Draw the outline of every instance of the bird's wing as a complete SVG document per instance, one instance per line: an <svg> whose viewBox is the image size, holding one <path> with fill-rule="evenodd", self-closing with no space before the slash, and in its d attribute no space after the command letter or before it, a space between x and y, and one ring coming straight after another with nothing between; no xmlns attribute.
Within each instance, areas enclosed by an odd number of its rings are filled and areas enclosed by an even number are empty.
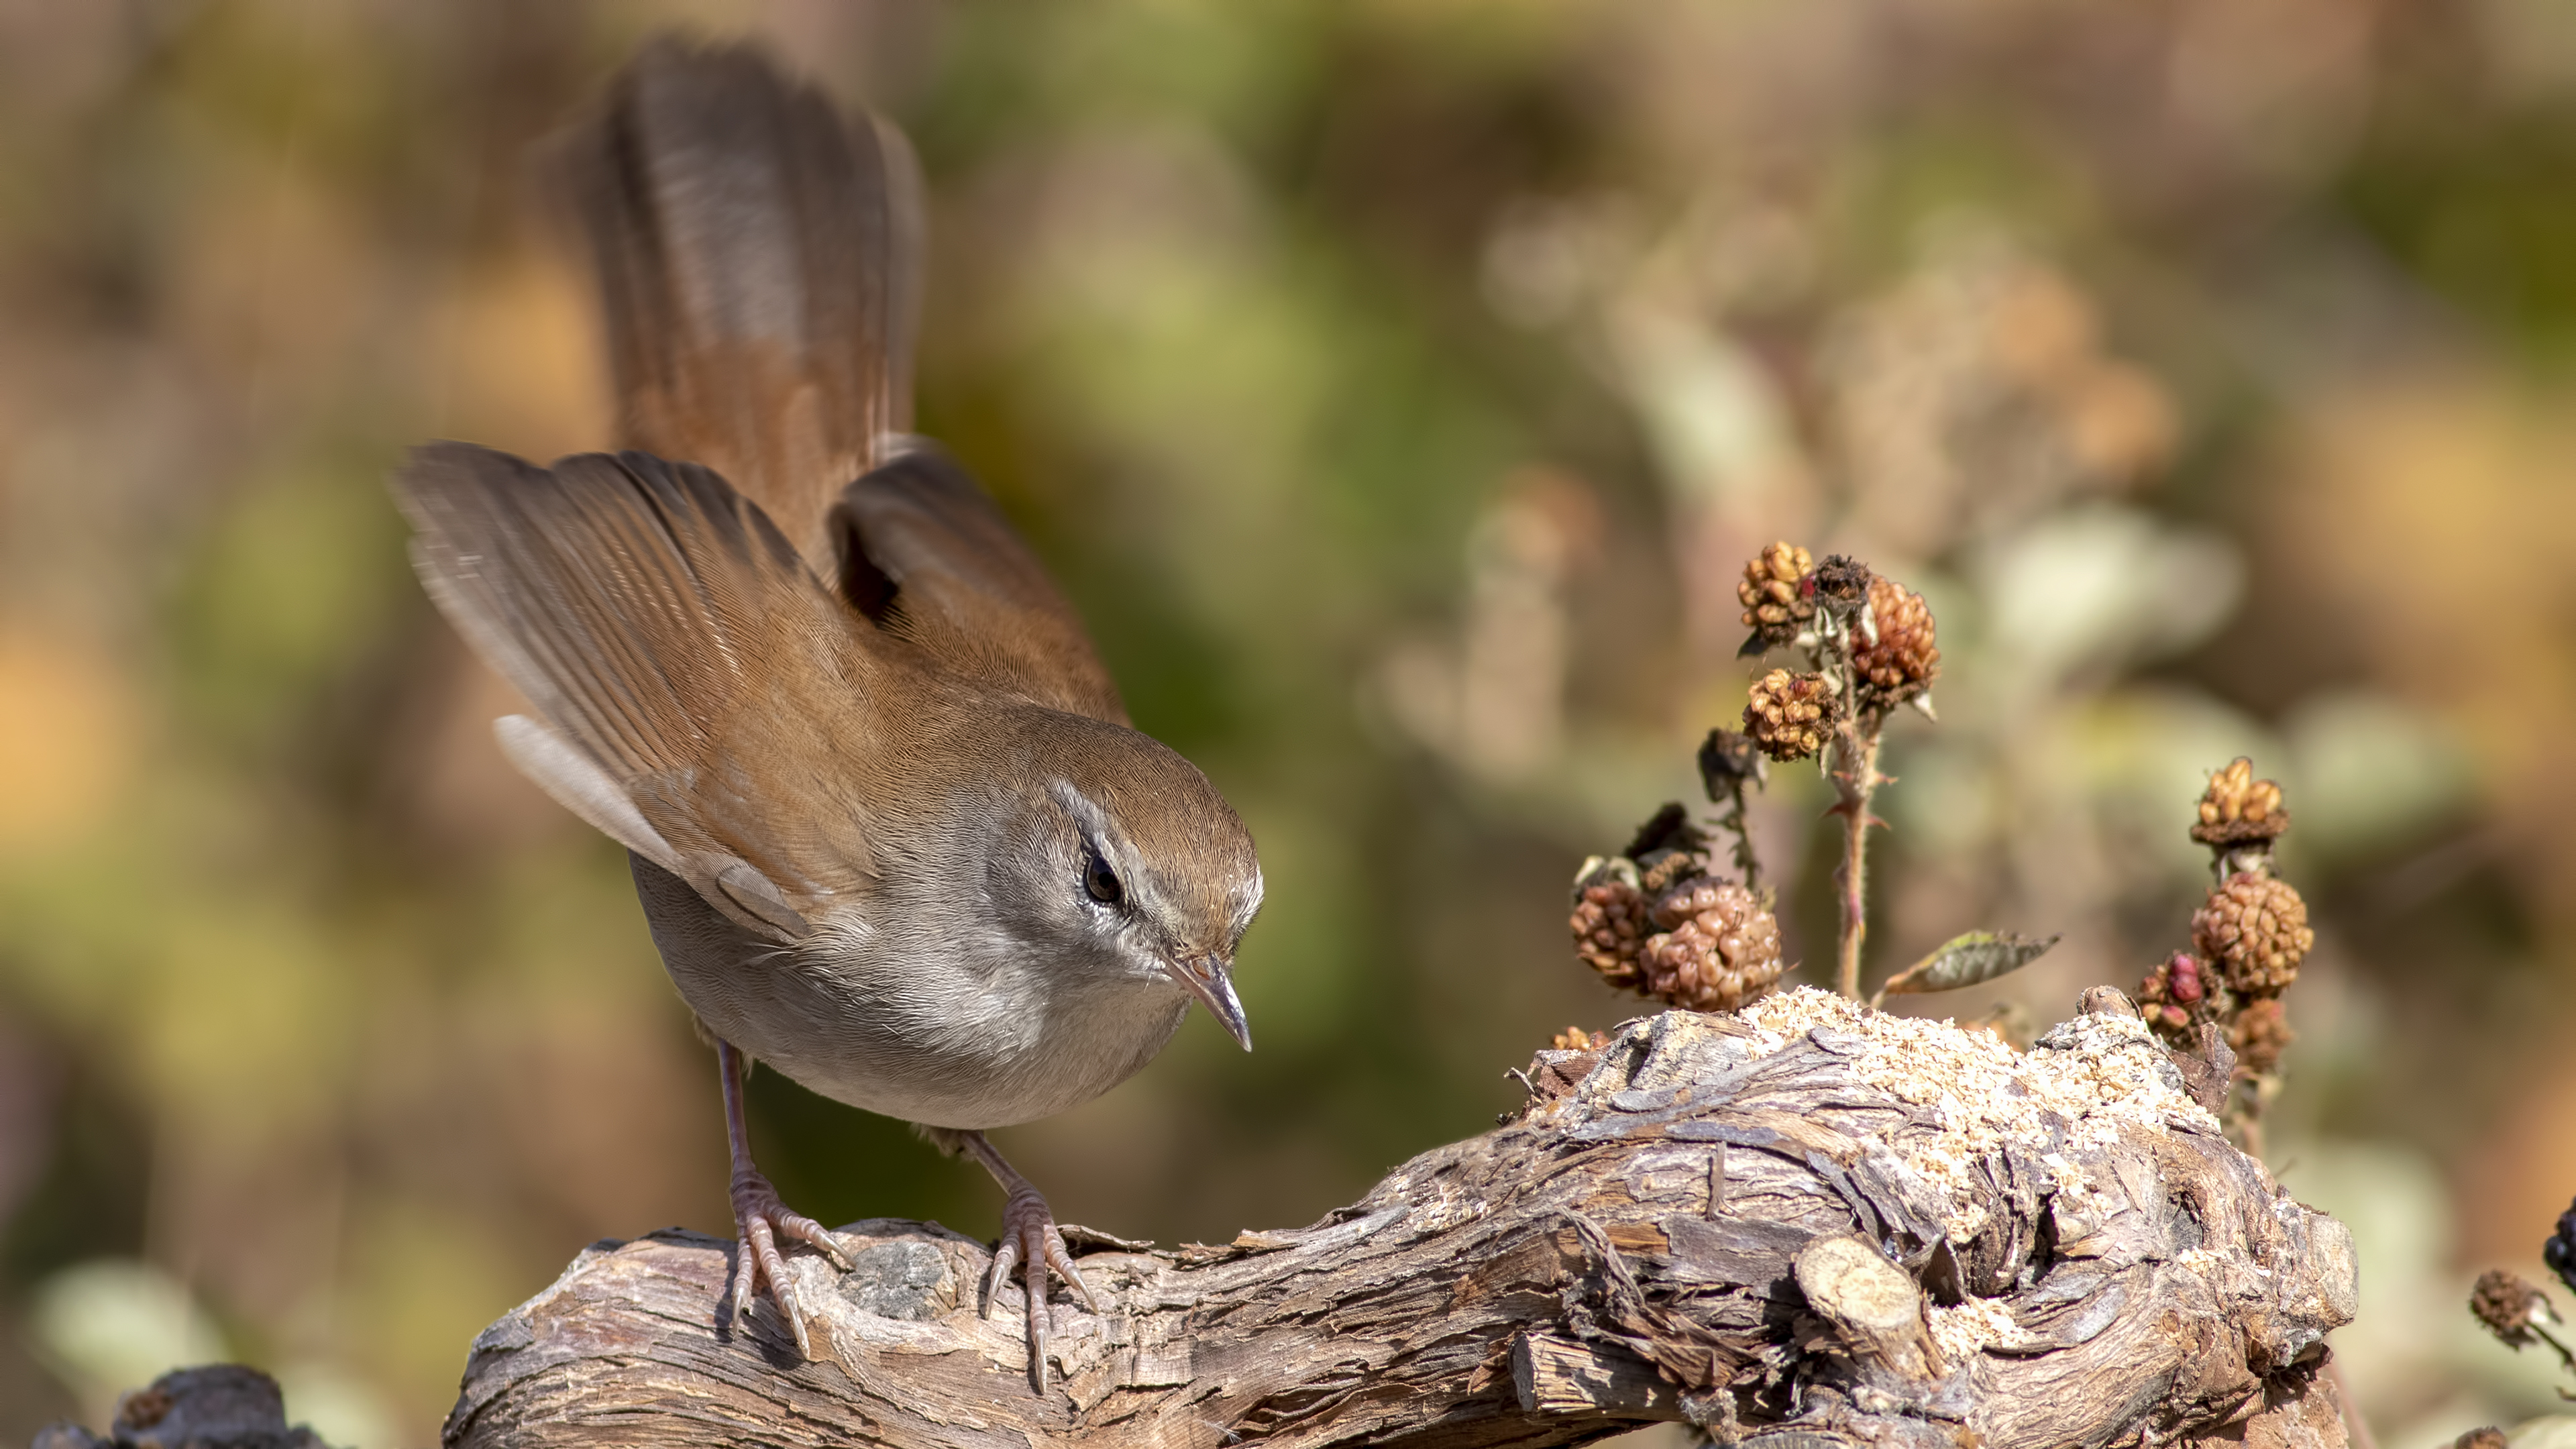
<svg viewBox="0 0 2576 1449"><path fill-rule="evenodd" d="M571 456L546 469L482 447L442 442L418 450L392 486L415 529L414 563L433 599L484 658L524 691L543 719L502 721L500 738L514 762L574 813L689 884L745 928L779 941L801 937L814 911L870 874L865 810L849 800L845 761L864 749L883 668L860 637L866 626L830 595L761 511L710 470L635 453Z"/></svg>
<svg viewBox="0 0 2576 1449"><path fill-rule="evenodd" d="M820 572L831 566L820 536L824 515L847 484L890 456L891 444L910 427L921 230L918 172L901 132L864 114L850 127L820 93L788 81L755 49L698 50L665 39L652 44L617 78L604 111L555 145L550 175L576 211L596 260L624 444L714 468L761 506Z"/></svg>
<svg viewBox="0 0 2576 1449"><path fill-rule="evenodd" d="M987 493L947 453L916 439L903 454L846 487L826 520L844 598L890 633L908 640L949 672L1001 693L1016 695L1052 708L1121 724L1128 723L1117 690L1081 622L1038 560Z"/></svg>

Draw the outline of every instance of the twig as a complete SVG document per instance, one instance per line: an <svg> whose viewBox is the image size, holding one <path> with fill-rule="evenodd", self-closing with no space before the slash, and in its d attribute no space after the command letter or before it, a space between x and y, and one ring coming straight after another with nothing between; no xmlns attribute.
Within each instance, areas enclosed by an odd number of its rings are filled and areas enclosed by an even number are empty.
<svg viewBox="0 0 2576 1449"><path fill-rule="evenodd" d="M2561 1359L2563 1367L2572 1374L2576 1374L2576 1353L2571 1353L2569 1346L2535 1322L2529 1326L2530 1331L2549 1344ZM2567 1396L2562 1389L2562 1398Z"/></svg>
<svg viewBox="0 0 2576 1449"><path fill-rule="evenodd" d="M2350 1449L2377 1449L2377 1443L2359 1403L2341 1369L2339 1360L2329 1355L2324 1368L2340 1406L2342 1420L2346 1430Z"/></svg>

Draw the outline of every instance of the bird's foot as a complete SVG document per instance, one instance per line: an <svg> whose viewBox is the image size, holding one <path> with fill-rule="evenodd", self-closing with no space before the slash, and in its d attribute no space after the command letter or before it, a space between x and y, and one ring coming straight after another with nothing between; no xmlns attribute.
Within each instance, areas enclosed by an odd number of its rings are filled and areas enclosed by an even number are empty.
<svg viewBox="0 0 2576 1449"><path fill-rule="evenodd" d="M739 1240L728 1318L738 1325L749 1308L758 1283L765 1278L783 1317L791 1328L800 1356L813 1358L808 1329L792 1280L787 1276L779 1241L781 1237L816 1247L845 1272L853 1265L823 1225L787 1208L770 1182L754 1168L737 1172L731 1183L731 1199Z"/></svg>
<svg viewBox="0 0 2576 1449"><path fill-rule="evenodd" d="M1013 1265L1022 1266L1026 1309L1026 1330L1032 1380L1038 1392L1044 1394L1049 1388L1047 1274L1050 1269L1063 1279L1090 1312L1099 1313L1098 1302L1073 1263L1058 1226L1042 1194L1022 1180L1010 1194L1004 1209L1001 1237L984 1284L983 1314L988 1318Z"/></svg>

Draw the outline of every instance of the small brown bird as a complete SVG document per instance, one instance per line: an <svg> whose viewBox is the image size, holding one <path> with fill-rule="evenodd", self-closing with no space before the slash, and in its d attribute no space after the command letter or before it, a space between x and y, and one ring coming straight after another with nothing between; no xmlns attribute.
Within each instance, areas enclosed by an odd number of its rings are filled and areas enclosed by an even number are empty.
<svg viewBox="0 0 2576 1449"><path fill-rule="evenodd" d="M1248 1049L1231 961L1263 895L1252 839L1221 795L1184 757L1132 728L1081 623L990 498L945 454L908 432L920 245L916 174L901 134L879 120L847 125L829 102L744 49L694 51L663 41L621 74L601 115L566 138L550 168L596 253L626 453L569 457L547 468L462 443L423 447L394 481L423 581L445 615L536 707L495 726L508 757L560 803L629 849L637 890L670 978L717 1045L741 1238L730 1309L738 1318L763 1277L810 1354L779 1240L798 1239L842 1260L828 1231L786 1208L750 1156L741 1090L748 1059L764 1060L820 1095L921 1125L936 1142L982 1161L1008 1195L985 1303L1023 1266L1032 1376L1045 1389L1048 1267L1091 1303L1043 1197L982 1136L1090 1101L1144 1066L1175 1033L1195 997Z"/></svg>

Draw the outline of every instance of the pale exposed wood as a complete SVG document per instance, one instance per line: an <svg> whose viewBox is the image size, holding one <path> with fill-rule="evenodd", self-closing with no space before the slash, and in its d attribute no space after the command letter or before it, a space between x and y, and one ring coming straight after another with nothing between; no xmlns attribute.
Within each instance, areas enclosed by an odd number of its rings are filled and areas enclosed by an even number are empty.
<svg viewBox="0 0 2576 1449"><path fill-rule="evenodd" d="M1926 1324L1922 1294L1913 1280L1870 1241L1856 1236L1819 1237L1806 1244L1795 1261L1795 1280L1810 1310L1827 1320L1855 1356L1905 1379L1930 1380L1945 1368Z"/></svg>
<svg viewBox="0 0 2576 1449"><path fill-rule="evenodd" d="M2338 1449L2346 1442L2322 1365L2325 1334L2355 1307L2351 1240L2336 1222L2301 1206L2213 1131L2141 1124L2036 1157L1998 1149L1975 1170L1983 1227L1954 1244L1933 1223L1915 1157L1930 1130L1925 1112L1859 1077L1852 1040L1822 1030L1761 1056L1737 1020L1677 1013L1630 1025L1602 1053L1542 1053L1529 1106L1498 1130L1409 1161L1364 1199L1311 1227L1162 1252L1095 1238L1075 1244L1104 1313L1055 1300L1057 1388L1042 1399L1030 1390L1015 1285L985 1320L974 1309L986 1248L933 1225L873 1220L846 1230L856 1268L844 1277L810 1251L789 1260L814 1323L815 1362L801 1362L766 1303L738 1336L715 1325L734 1245L680 1231L593 1245L552 1285L477 1339L446 1438L455 1447L634 1444L979 1446L1401 1443L1440 1449L1569 1444L1653 1422L1688 1419L1723 1442L1789 1449L1860 1444L2026 1446L2219 1443ZM2011 1343L1945 1355L1924 1325L1946 1303L1975 1297L2009 1317ZM2092 1186L2075 1201L2054 1187L2073 1170Z"/></svg>

